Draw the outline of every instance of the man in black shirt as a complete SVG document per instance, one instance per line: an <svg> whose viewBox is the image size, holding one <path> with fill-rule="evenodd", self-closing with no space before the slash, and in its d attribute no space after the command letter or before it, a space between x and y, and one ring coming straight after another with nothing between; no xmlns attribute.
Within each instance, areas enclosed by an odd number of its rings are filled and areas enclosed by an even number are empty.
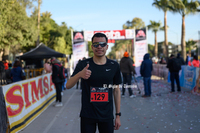
<svg viewBox="0 0 200 133"><path fill-rule="evenodd" d="M81 133L94 133L96 130L96 125L98 125L98 129L100 133L113 133L115 128L117 131L121 125L120 118L121 115L120 110L121 95L119 87L121 83L121 78L119 65L118 63L107 58L105 55L108 48L107 42L108 40L105 34L100 33L96 33L92 38L92 49L94 53L94 57L79 62L74 71L71 77L68 81L66 85L66 89L72 88L81 77L82 99L82 106L80 115L81 119ZM114 94L114 99L116 111L116 116L115 123L113 123L114 116L113 115L113 96Z"/></svg>

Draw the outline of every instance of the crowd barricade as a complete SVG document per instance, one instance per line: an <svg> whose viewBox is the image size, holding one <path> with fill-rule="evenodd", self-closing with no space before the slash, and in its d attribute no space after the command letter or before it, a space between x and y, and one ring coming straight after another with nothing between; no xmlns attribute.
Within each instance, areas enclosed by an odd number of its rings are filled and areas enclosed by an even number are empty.
<svg viewBox="0 0 200 133"><path fill-rule="evenodd" d="M180 67L182 67L182 68L180 72L180 86L191 90L191 92L197 94L195 95L200 95L200 68L196 67L193 67L184 65ZM166 64L153 64L153 68L152 75L159 77L159 78L164 80L170 82L169 73L170 75L168 68L166 68Z"/></svg>
<svg viewBox="0 0 200 133"><path fill-rule="evenodd" d="M168 77L168 69L165 67L168 65L164 64L153 64L153 68L152 75L159 77L163 80L167 81Z"/></svg>
<svg viewBox="0 0 200 133"><path fill-rule="evenodd" d="M44 72L44 68L39 68L37 69L24 69L25 74L26 78L27 79L28 79L42 75ZM9 71L11 71L11 69L7 69L9 70L6 70L0 73L0 85L4 85L12 83L12 81L10 77L11 76L7 76L11 74L10 73Z"/></svg>
<svg viewBox="0 0 200 133"><path fill-rule="evenodd" d="M27 79L39 76L43 74L43 72L44 68L40 68L36 69L24 69L24 71L26 75L26 79Z"/></svg>
<svg viewBox="0 0 200 133"><path fill-rule="evenodd" d="M7 121L9 121L9 126L7 125L6 127L9 132L10 133L16 133L20 131L33 121L36 118L55 100L56 95L55 91L55 87L52 81L51 74L51 73L47 74L44 74L40 76L33 78L17 82L0 87L0 118L0 133L5 133L1 131L5 131L5 126Z"/></svg>

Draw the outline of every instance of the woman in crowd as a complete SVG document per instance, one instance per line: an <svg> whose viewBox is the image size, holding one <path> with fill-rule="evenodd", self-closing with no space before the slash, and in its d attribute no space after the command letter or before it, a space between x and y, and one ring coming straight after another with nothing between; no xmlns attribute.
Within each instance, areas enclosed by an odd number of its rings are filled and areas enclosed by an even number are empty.
<svg viewBox="0 0 200 133"><path fill-rule="evenodd" d="M192 62L191 59L188 64L190 66L196 67L200 67L200 63L197 57L197 55L194 55L193 58Z"/></svg>
<svg viewBox="0 0 200 133"><path fill-rule="evenodd" d="M44 69L46 73L51 73L52 71L52 66L50 65L50 61L47 59L45 59Z"/></svg>
<svg viewBox="0 0 200 133"><path fill-rule="evenodd" d="M21 80L25 79L25 74L23 70L22 69L20 61L18 60L19 61L15 61L14 65L11 71L11 78L13 82L21 81Z"/></svg>

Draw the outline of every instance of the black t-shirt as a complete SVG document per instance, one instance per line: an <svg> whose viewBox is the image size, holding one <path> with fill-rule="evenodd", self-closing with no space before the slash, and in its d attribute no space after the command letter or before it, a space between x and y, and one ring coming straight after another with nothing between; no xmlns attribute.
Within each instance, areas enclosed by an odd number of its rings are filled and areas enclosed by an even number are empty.
<svg viewBox="0 0 200 133"><path fill-rule="evenodd" d="M89 58L78 63L72 75L72 77L82 70L89 64L89 68L87 69L91 70L91 76L87 79L81 79L82 97L82 106L81 110L80 117L83 117L102 120L109 119L113 119L113 91L114 85L118 85L121 84L121 77L119 65L118 63L114 61L107 58L107 60L106 64L102 65L98 65L93 62L93 58ZM108 90L108 102L91 102L91 88L105 88L105 84L109 87L110 84L110 88L107 88Z"/></svg>

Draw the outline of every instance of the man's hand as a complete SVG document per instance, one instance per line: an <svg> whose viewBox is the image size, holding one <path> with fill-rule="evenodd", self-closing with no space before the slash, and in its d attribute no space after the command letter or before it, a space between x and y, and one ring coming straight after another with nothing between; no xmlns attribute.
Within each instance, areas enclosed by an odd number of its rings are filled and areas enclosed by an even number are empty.
<svg viewBox="0 0 200 133"><path fill-rule="evenodd" d="M86 79L88 79L90 77L91 73L91 71L89 69L88 71L89 65L88 63L87 65L81 72L81 78Z"/></svg>
<svg viewBox="0 0 200 133"><path fill-rule="evenodd" d="M119 129L121 125L120 118L119 116L116 116L114 129L117 130Z"/></svg>

